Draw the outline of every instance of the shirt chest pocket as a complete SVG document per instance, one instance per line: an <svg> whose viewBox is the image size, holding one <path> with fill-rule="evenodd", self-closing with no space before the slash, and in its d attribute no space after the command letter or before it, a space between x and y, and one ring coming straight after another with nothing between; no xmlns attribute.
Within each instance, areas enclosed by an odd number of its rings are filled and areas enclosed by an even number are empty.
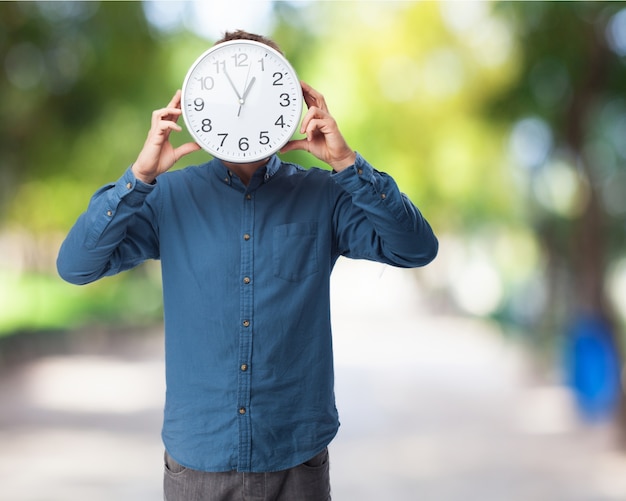
<svg viewBox="0 0 626 501"><path fill-rule="evenodd" d="M318 262L317 237L318 231L317 222L303 222L280 225L273 228L273 264L275 276L290 281L298 281L318 271Z"/></svg>

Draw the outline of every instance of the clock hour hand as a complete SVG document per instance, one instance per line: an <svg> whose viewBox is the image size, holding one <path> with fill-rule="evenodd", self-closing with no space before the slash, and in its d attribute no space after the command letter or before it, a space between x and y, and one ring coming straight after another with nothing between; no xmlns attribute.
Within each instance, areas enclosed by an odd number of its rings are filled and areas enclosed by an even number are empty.
<svg viewBox="0 0 626 501"><path fill-rule="evenodd" d="M243 104L245 104L245 101L256 79L257 78L253 76L250 82L244 92L243 97L239 100L240 105L237 116L239 117Z"/></svg>
<svg viewBox="0 0 626 501"><path fill-rule="evenodd" d="M252 86L256 79L257 78L253 76L245 91L244 92L242 99L242 100L244 103L246 99L252 87Z"/></svg>

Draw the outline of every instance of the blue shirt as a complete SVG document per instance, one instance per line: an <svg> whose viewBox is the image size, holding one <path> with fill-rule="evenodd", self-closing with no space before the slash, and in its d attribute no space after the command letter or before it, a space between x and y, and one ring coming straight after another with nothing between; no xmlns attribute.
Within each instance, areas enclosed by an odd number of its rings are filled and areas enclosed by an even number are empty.
<svg viewBox="0 0 626 501"><path fill-rule="evenodd" d="M335 405L329 290L331 270L339 256L372 260L404 268L425 265L436 256L438 245L430 226L389 175L374 170L359 154L354 165L338 173L284 163L276 156L254 174L247 187L219 160L162 174L153 186L137 181L129 168L118 182L105 186L95 193L86 212L80 216L61 247L57 264L60 275L69 282L82 284L129 269L148 259L161 259L165 324L166 400L162 435L166 449L175 460L186 467L206 471L268 472L290 468L311 458L329 444L340 426Z"/></svg>

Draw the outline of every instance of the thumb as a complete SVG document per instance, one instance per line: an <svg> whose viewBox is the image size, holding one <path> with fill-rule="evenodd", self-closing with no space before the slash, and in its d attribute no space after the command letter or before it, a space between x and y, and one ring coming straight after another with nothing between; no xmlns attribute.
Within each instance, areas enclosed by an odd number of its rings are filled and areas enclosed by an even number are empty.
<svg viewBox="0 0 626 501"><path fill-rule="evenodd" d="M176 148L174 152L176 157L174 158L179 159L184 156L199 150L202 148L195 142L190 142L182 145Z"/></svg>
<svg viewBox="0 0 626 501"><path fill-rule="evenodd" d="M308 151L308 145L309 141L306 139L299 139L297 140L293 140L289 141L286 145L281 148L280 152L285 153L290 151L301 150Z"/></svg>

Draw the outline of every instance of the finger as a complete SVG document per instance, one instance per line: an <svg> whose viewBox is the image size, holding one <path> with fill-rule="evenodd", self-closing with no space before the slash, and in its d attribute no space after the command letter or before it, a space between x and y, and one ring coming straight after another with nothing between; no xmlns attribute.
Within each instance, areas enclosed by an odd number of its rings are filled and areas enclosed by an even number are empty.
<svg viewBox="0 0 626 501"><path fill-rule="evenodd" d="M325 99L321 93L320 93L308 84L302 81L301 84L303 91L303 96L308 107L317 107L327 112L328 110Z"/></svg>
<svg viewBox="0 0 626 501"><path fill-rule="evenodd" d="M164 108L154 111L152 117L152 126L155 127L162 121L177 121L181 114L182 114L182 110L180 108L176 108L168 107L169 108Z"/></svg>
<svg viewBox="0 0 626 501"><path fill-rule="evenodd" d="M164 130L170 130L178 131L178 132L182 131L182 127L175 122L173 121L167 121L163 120L162 122L161 120L161 128Z"/></svg>
<svg viewBox="0 0 626 501"><path fill-rule="evenodd" d="M157 124L153 130L151 137L155 137L162 136L168 137L172 131L181 132L182 128L179 125L172 121L168 121L162 120Z"/></svg>
<svg viewBox="0 0 626 501"><path fill-rule="evenodd" d="M312 98L310 95L310 90L311 88L306 82L302 81L300 81L304 100L308 108L309 108L313 105Z"/></svg>
<svg viewBox="0 0 626 501"><path fill-rule="evenodd" d="M330 117L329 113L319 108L315 106L309 108L302 121L300 131L303 135L304 134L311 120L318 118L326 119Z"/></svg>
<svg viewBox="0 0 626 501"><path fill-rule="evenodd" d="M308 141L312 141L314 138L314 134L318 131L323 134L326 134L332 131L333 123L332 119L326 118L315 118L310 120L307 126L305 133Z"/></svg>
<svg viewBox="0 0 626 501"><path fill-rule="evenodd" d="M180 108L181 98L181 94L182 94L180 89L178 89L172 98L167 106L167 108Z"/></svg>
<svg viewBox="0 0 626 501"><path fill-rule="evenodd" d="M182 114L182 110L179 108L168 107L160 109L154 111L152 116L158 120L172 116L177 117Z"/></svg>

